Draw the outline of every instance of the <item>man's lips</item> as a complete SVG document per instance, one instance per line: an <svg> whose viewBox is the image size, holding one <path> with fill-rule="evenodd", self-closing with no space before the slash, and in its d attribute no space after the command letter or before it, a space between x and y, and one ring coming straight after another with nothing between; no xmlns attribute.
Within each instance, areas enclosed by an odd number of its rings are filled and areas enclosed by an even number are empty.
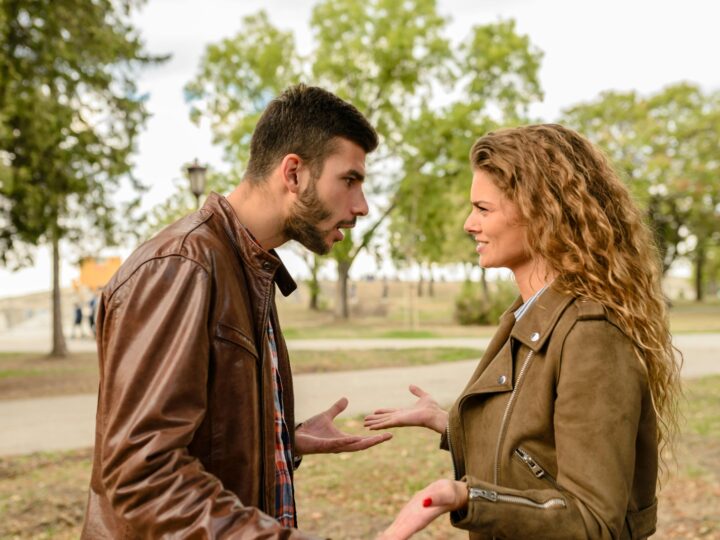
<svg viewBox="0 0 720 540"><path fill-rule="evenodd" d="M356 223L356 219L351 220L346 220L338 222L334 228L330 231L333 236L333 241L342 241L344 238L344 233L339 229L349 229L355 227Z"/></svg>
<svg viewBox="0 0 720 540"><path fill-rule="evenodd" d="M357 219L351 219L353 220L349 220L338 222L335 228L339 229L342 228L353 228L356 224Z"/></svg>

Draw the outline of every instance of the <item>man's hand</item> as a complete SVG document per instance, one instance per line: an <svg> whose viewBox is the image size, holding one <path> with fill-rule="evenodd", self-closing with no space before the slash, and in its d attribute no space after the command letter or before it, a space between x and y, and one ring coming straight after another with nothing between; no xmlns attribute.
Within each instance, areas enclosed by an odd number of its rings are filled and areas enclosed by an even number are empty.
<svg viewBox="0 0 720 540"><path fill-rule="evenodd" d="M364 418L364 425L372 430L384 429L394 427L419 426L428 428L442 434L447 426L448 413L441 408L431 395L414 385L410 385L409 391L419 398L415 404L408 408L391 408L379 409Z"/></svg>
<svg viewBox="0 0 720 540"><path fill-rule="evenodd" d="M341 432L333 423L334 418L347 407L349 401L345 398L341 398L327 410L306 420L295 432L295 447L299 455L326 453L354 452L366 449L386 441L393 437L390 433L368 436L355 436Z"/></svg>
<svg viewBox="0 0 720 540"><path fill-rule="evenodd" d="M412 498L400 512L393 523L382 533L378 536L377 540L404 540L428 526L431 522L444 513L466 507L468 500L468 492L467 485L462 482L443 479L434 482L415 494Z"/></svg>

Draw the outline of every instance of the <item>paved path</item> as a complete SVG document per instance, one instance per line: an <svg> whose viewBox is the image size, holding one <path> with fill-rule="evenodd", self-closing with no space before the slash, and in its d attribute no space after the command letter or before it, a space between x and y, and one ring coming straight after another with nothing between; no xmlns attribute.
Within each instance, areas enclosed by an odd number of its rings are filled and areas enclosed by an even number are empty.
<svg viewBox="0 0 720 540"><path fill-rule="evenodd" d="M433 394L440 403L449 404L454 400L471 374L477 362L473 360L425 366L398 368L388 368L346 372L299 375L295 377L296 416L300 420L324 409L341 396L348 397L350 404L343 416L354 416L366 413L380 406L403 406L412 403L414 398L406 389L411 382ZM0 455L21 454L44 450L61 450L93 445L94 418L96 402L93 394L49 398L7 401L0 401ZM685 354L683 377L690 378L720 372L720 334L689 334L676 336L676 344ZM307 349L372 348L428 347L439 346L485 347L487 339L411 339L405 340L297 340L288 342L291 350Z"/></svg>
<svg viewBox="0 0 720 540"><path fill-rule="evenodd" d="M471 338L441 338L389 339L385 338L371 339L303 339L287 340L289 350L319 350L323 351L343 349L394 349L409 348L442 347L485 348L490 338ZM0 352L28 352L47 353L51 348L51 342L46 335L36 336L31 333L13 333L13 335L0 334ZM67 339L67 345L69 350L73 352L96 352L96 346L95 341L89 338L81 339Z"/></svg>

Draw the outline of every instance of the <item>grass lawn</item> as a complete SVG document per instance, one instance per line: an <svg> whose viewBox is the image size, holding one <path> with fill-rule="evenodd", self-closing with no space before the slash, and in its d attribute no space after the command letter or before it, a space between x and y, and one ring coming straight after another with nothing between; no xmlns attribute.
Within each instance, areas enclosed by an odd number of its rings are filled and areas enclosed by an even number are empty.
<svg viewBox="0 0 720 540"><path fill-rule="evenodd" d="M372 538L390 522L393 516L413 492L436 478L452 476L448 454L437 449L438 437L420 428L394 430L394 440L363 453L306 457L297 475L297 499L301 528L335 538L351 539ZM682 436L678 446L678 467L672 477L663 483L660 504L658 533L652 539L720 539L720 399L720 375L687 382ZM0 458L0 539L73 539L78 537L85 503L90 467L90 449L70 452L37 454L20 457ZM453 540L467 537L465 533L452 529L444 518L416 538ZM344 428L350 431L363 431L360 419L344 420Z"/></svg>
<svg viewBox="0 0 720 540"><path fill-rule="evenodd" d="M98 380L98 363L96 353L79 353L60 360L37 354L8 353L0 355L0 400L6 400L97 392ZM290 355L294 374L340 371L388 367L414 366L481 358L483 350L467 348L392 349L321 351L295 351Z"/></svg>
<svg viewBox="0 0 720 540"><path fill-rule="evenodd" d="M495 330L495 326L460 326L453 320L454 302L461 289L461 282L439 282L434 285L434 296L428 296L426 286L424 295L410 300L410 294L416 291L417 284L390 282L388 297L382 298L380 282L358 281L356 297L350 301L351 318L350 322L338 320L333 314L332 307L335 292L333 283L323 282L321 299L325 300L324 310L314 312L307 309L308 296L305 284L301 283L297 292L287 298L278 295L278 306L285 336L290 339L345 338L424 337L490 337ZM720 301L709 300L701 304L689 301L675 301L670 310L671 329L675 333L708 332L720 332ZM410 323L414 319L418 322L414 325Z"/></svg>

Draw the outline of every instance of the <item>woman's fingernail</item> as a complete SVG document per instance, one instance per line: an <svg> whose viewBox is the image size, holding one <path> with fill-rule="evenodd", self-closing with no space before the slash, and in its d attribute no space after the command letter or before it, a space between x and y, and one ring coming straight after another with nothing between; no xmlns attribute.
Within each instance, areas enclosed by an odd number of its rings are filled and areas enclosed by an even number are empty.
<svg viewBox="0 0 720 540"><path fill-rule="evenodd" d="M422 503L423 507L428 507L432 505L432 500L429 496L428 498L425 498Z"/></svg>

